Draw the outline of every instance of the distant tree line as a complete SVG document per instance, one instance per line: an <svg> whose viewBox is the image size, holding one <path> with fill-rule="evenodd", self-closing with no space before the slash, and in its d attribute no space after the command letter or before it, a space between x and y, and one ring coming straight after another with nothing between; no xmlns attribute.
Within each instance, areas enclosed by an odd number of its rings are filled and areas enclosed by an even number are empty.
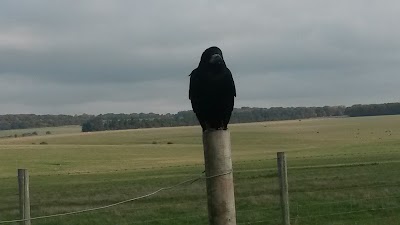
<svg viewBox="0 0 400 225"><path fill-rule="evenodd" d="M82 132L108 130L133 129L143 128L199 125L195 115L192 111L182 111L175 114L136 113L128 114L102 114L97 116L84 114L82 115L46 115L24 114L18 114L0 115L0 130L63 126L68 125L82 125ZM387 103L383 104L371 104L363 105L359 104L348 107L342 106L306 107L285 107L257 108L245 107L234 109L232 114L231 123L237 123L269 121L313 118L320 117L343 116L349 116L353 117L358 116L391 115L400 114L400 103Z"/></svg>
<svg viewBox="0 0 400 225"><path fill-rule="evenodd" d="M198 125L198 121L193 111L182 111L175 114L160 114L150 113L146 114L142 113L124 114L103 114L92 118L82 124L82 132L109 130L132 129L158 127L168 127L181 126ZM231 119L231 123L242 123L251 122L270 121L281 120L300 119L320 117L339 116L343 116L346 108L345 106L325 106L323 107L289 107L255 108L245 107L234 109Z"/></svg>
<svg viewBox="0 0 400 225"><path fill-rule="evenodd" d="M175 114L161 114L149 113L115 114L111 113L107 114L101 114L97 116L90 119L82 124L82 132L96 131L109 130L132 129L144 128L163 127L186 126L198 124L195 115L192 111L182 111Z"/></svg>
<svg viewBox="0 0 400 225"><path fill-rule="evenodd" d="M383 104L368 104L364 105L358 104L346 108L345 113L347 115L352 117L363 116L387 115L395 115L400 114L400 103L385 103Z"/></svg>
<svg viewBox="0 0 400 225"><path fill-rule="evenodd" d="M85 114L72 116L73 115L46 115L24 114L10 114L6 115L0 115L0 130L21 129L29 128L52 127L70 125L80 125L94 116Z"/></svg>

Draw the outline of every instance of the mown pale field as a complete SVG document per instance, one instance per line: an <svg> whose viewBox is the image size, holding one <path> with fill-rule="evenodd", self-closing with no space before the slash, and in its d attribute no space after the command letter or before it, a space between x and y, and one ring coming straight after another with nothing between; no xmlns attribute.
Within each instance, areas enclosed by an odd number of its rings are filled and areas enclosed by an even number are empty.
<svg viewBox="0 0 400 225"><path fill-rule="evenodd" d="M378 117L338 118L271 122L231 125L237 216L238 224L280 224L279 197L275 157L278 150L287 152L289 171L289 189L292 224L397 224L400 219L400 129L400 116L382 116ZM96 207L135 197L202 175L204 167L200 127L162 128L82 133L75 127L62 131L52 130L54 134L31 137L0 139L0 221L19 218L18 209L17 168L28 168L30 173L32 217ZM89 213L33 221L32 224L172 224L207 224L205 181L201 180L194 183L163 192L149 198Z"/></svg>
<svg viewBox="0 0 400 225"><path fill-rule="evenodd" d="M81 127L76 125L70 125L72 126L52 127L35 128L25 129L3 130L0 130L0 138L5 138L8 136L13 136L15 135L20 136L25 133L28 133L37 132L38 136L46 135L46 131L47 133L48 131L52 134L61 134L76 133L81 131Z"/></svg>

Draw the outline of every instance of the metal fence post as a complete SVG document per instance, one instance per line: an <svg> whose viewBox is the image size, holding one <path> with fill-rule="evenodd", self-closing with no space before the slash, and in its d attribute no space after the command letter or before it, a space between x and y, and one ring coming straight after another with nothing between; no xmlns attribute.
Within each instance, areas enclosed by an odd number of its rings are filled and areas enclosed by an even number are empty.
<svg viewBox="0 0 400 225"><path fill-rule="evenodd" d="M27 169L18 169L18 175L19 193L20 207L20 211L21 219L28 219L21 222L21 225L31 225L30 216L30 207L29 186L29 174Z"/></svg>
<svg viewBox="0 0 400 225"><path fill-rule="evenodd" d="M281 203L282 215L282 224L285 225L290 225L290 221L289 202L288 186L287 171L287 164L285 152L278 152L277 154L278 174L279 178L280 194Z"/></svg>

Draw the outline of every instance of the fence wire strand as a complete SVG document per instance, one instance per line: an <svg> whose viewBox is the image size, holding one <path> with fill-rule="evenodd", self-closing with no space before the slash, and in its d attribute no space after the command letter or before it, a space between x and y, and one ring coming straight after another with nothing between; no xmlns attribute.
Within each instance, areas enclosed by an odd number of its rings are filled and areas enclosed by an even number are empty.
<svg viewBox="0 0 400 225"><path fill-rule="evenodd" d="M112 207L130 202L150 197L160 192L176 188L177 187L182 186L188 184L192 184L197 181L203 179L209 179L222 176L227 175L232 173L232 170L227 172L215 175L209 176L201 176L183 181L177 184L170 186L161 188L155 191L148 194L133 198L122 201L107 205L103 206L86 209L75 211L63 213L48 215L41 216L24 219L11 220L5 221L0 221L0 224L14 223L18 222L22 222L30 220L36 220L49 218L56 217L71 215L95 211Z"/></svg>
<svg viewBox="0 0 400 225"><path fill-rule="evenodd" d="M303 204L296 204L300 207L303 207L308 206L306 207L312 206L329 205L341 203L351 202L362 201L374 200L381 199L391 199L400 198L400 196L398 195L391 195L393 196L388 195L390 196L378 197L374 197L362 198L358 198L346 200L334 201L330 201L321 203Z"/></svg>
<svg viewBox="0 0 400 225"><path fill-rule="evenodd" d="M345 212L341 212L326 214L321 214L306 216L297 216L294 218L301 218L299 219L308 218L327 217L332 216L343 215L359 213L367 212L371 212L384 210L395 209L399 209L400 207L400 206L395 206L391 207L387 207L375 208L360 210L349 211Z"/></svg>

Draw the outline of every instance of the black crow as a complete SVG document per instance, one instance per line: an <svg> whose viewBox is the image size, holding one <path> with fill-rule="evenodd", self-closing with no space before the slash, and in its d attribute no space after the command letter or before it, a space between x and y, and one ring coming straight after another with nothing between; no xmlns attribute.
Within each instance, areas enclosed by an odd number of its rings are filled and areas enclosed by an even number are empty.
<svg viewBox="0 0 400 225"><path fill-rule="evenodd" d="M192 107L201 125L203 131L213 129L222 129L226 130L229 122L234 105L234 99L236 96L236 90L233 78L231 72L227 67L223 58L222 52L219 48L214 46L207 49L203 52L199 65L190 75L189 99L191 100Z"/></svg>

